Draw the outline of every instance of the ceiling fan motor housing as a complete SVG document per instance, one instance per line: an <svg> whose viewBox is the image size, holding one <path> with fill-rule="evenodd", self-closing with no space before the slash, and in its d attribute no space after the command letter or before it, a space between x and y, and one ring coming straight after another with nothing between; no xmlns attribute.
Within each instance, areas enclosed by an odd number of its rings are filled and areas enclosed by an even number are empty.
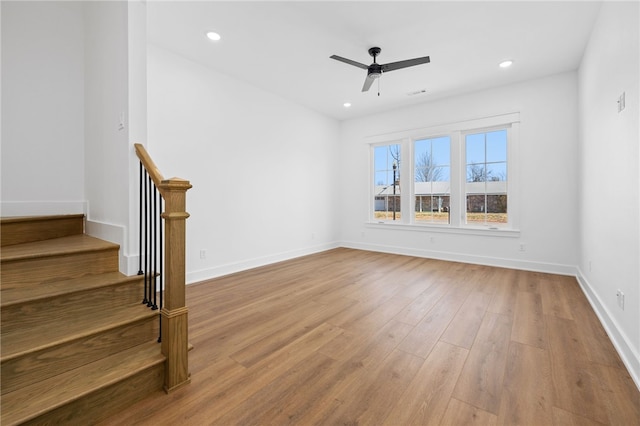
<svg viewBox="0 0 640 426"><path fill-rule="evenodd" d="M373 47L368 49L368 53L373 57L373 63L368 67L368 71L367 76L374 79L379 78L382 73L382 66L376 63L376 57L381 53L381 48L377 47Z"/></svg>
<svg viewBox="0 0 640 426"><path fill-rule="evenodd" d="M382 66L379 64L374 63L368 67L368 75L372 78L378 78L382 73Z"/></svg>

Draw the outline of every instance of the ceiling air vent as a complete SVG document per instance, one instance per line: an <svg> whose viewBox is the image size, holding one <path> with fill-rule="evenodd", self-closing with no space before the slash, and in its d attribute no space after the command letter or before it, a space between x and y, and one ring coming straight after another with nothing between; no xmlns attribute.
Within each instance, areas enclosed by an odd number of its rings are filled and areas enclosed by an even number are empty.
<svg viewBox="0 0 640 426"><path fill-rule="evenodd" d="M426 93L426 89L420 89L422 90L418 90L410 92L407 93L407 96L413 96L422 94Z"/></svg>

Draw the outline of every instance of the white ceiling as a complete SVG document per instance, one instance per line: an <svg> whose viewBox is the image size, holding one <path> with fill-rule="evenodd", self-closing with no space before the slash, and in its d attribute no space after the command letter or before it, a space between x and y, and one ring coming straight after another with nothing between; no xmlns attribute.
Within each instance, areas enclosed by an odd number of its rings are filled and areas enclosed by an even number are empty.
<svg viewBox="0 0 640 426"><path fill-rule="evenodd" d="M382 1L331 2L327 1L250 2L226 1L149 1L147 5L148 41L171 50L218 71L337 119L345 119L462 93L577 69L601 3L580 1L558 2L414 1L410 2ZM380 97L375 82L368 93L360 92L367 71L328 58L334 54L366 64L373 62L366 50L378 45L382 50L377 63L385 63L429 55L432 63L386 73L380 79ZM214 43L204 37L207 29L221 33L222 40ZM514 65L507 69L498 68L498 62L508 58L514 60ZM425 89L426 93L410 96L406 94ZM352 102L352 108L343 108L343 102Z"/></svg>

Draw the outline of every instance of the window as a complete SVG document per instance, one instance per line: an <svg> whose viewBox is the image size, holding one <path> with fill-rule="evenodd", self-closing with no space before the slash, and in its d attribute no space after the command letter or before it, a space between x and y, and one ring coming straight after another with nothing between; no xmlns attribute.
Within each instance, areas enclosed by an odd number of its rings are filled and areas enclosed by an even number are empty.
<svg viewBox="0 0 640 426"><path fill-rule="evenodd" d="M380 136L381 140L369 139L371 149L373 174L371 219L372 223L384 223L422 227L449 229L441 232L474 232L461 230L516 230L517 220L517 181L513 172L516 168L519 112L474 120ZM514 235L507 232L499 235ZM452 228L463 228L458 231Z"/></svg>
<svg viewBox="0 0 640 426"><path fill-rule="evenodd" d="M470 223L499 226L508 223L507 208L508 201L507 188L507 129L502 129L496 131L468 134L465 137L466 165L466 183L465 187L466 199L466 224Z"/></svg>
<svg viewBox="0 0 640 426"><path fill-rule="evenodd" d="M401 220L400 185L400 153L401 148L399 144L392 144L388 145L374 146L374 218L377 220Z"/></svg>
<svg viewBox="0 0 640 426"><path fill-rule="evenodd" d="M414 194L415 198L414 219L416 223L450 223L450 156L450 136L416 140L414 144Z"/></svg>

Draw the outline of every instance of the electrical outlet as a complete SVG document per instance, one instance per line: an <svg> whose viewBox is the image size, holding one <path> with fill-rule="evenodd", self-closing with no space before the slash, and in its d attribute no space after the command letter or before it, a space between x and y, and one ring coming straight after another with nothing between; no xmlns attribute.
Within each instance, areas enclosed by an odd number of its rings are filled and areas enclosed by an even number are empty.
<svg viewBox="0 0 640 426"><path fill-rule="evenodd" d="M616 294L617 296L617 302L619 307L623 310L624 310L624 293L619 289L618 289Z"/></svg>
<svg viewBox="0 0 640 426"><path fill-rule="evenodd" d="M520 243L519 247L519 251L524 252L526 248L526 245L524 243Z"/></svg>
<svg viewBox="0 0 640 426"><path fill-rule="evenodd" d="M434 237L430 237L430 243L435 243L435 238Z"/></svg>
<svg viewBox="0 0 640 426"><path fill-rule="evenodd" d="M200 259L206 259L206 251L205 249L201 249L200 252Z"/></svg>

